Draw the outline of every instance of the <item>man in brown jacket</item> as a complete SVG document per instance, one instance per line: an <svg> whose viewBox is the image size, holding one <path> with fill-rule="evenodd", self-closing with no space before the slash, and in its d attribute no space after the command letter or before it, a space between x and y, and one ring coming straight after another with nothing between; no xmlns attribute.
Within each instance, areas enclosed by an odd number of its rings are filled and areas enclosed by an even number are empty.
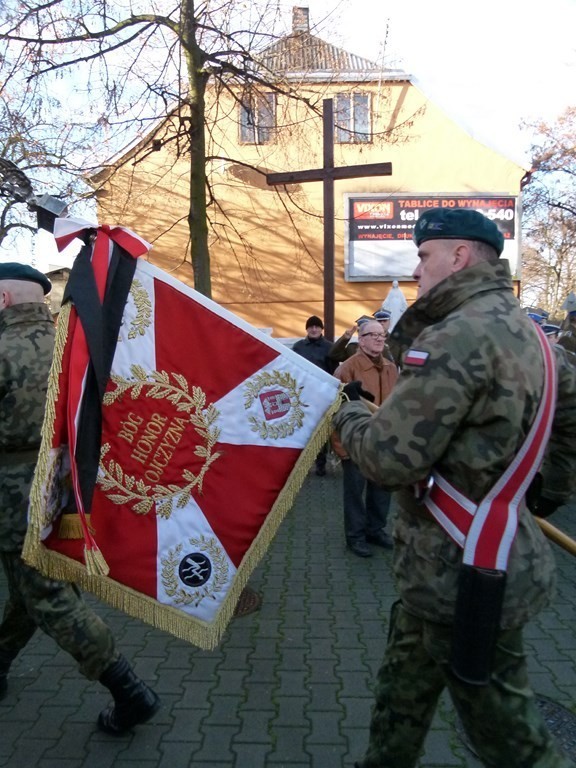
<svg viewBox="0 0 576 768"><path fill-rule="evenodd" d="M364 477L354 462L347 456L338 440L334 439L334 448L342 460L343 478L344 527L347 547L358 557L368 557L373 554L368 544L372 544L390 549L392 545L390 537L384 532L390 503L390 494ZM386 336L381 324L376 320L370 320L360 326L358 334L359 350L338 367L334 375L344 383L359 381L363 389L373 396L375 404L379 406L390 393L398 377L397 366L383 356Z"/></svg>

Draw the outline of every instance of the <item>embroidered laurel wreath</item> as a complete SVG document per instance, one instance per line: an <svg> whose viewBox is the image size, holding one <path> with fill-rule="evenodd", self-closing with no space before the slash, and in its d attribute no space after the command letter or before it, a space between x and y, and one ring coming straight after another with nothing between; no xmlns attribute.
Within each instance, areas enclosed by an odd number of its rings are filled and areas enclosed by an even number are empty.
<svg viewBox="0 0 576 768"><path fill-rule="evenodd" d="M220 591L226 583L229 569L228 562L222 549L214 538L202 537L188 540L191 545L210 555L212 565L214 569L214 578L202 587L190 592L180 587L177 572L182 555L183 545L179 544L173 549L169 551L168 556L162 559L162 581L167 595L172 598L175 605L188 605L193 604L196 608L207 597L212 597Z"/></svg>
<svg viewBox="0 0 576 768"><path fill-rule="evenodd" d="M186 413L202 443L195 447L194 454L204 461L198 475L185 468L182 473L182 485L170 484L147 485L144 480L125 473L120 464L111 457L106 463L105 459L110 449L110 443L102 444L99 468L98 483L111 501L117 504L129 504L137 514L146 514L155 506L159 517L170 518L174 507L183 508L189 500L191 491L195 488L201 494L204 477L210 466L221 454L213 449L220 435L220 428L213 426L220 413L212 404L207 406L205 393L198 387L189 388L187 380L180 374L163 371L146 372L140 365L131 365L131 379L115 375L110 376L116 388L104 394L103 404L109 406L129 393L134 401L144 392L147 397L167 400L174 405L177 411Z"/></svg>

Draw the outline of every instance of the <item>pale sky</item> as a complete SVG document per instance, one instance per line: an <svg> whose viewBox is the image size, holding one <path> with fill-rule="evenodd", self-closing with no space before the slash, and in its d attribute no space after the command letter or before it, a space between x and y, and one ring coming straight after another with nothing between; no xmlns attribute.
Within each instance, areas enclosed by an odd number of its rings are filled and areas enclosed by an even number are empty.
<svg viewBox="0 0 576 768"><path fill-rule="evenodd" d="M523 119L544 118L551 121L568 106L576 104L576 0L483 0L480 4L462 0L304 0L299 3L282 1L288 20L293 5L309 5L311 26L330 16L319 36L360 55L380 62L387 18L389 22L389 34L386 46L387 56L402 60L404 70L413 75L424 92L476 137L503 151L514 160L524 160L529 138L521 136L518 126Z"/></svg>

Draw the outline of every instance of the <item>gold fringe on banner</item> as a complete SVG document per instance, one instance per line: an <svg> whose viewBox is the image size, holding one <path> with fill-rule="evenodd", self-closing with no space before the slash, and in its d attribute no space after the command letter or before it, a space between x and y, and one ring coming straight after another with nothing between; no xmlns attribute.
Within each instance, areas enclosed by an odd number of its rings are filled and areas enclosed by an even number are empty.
<svg viewBox="0 0 576 768"><path fill-rule="evenodd" d="M296 496L302 485L320 450L329 439L332 431L332 418L340 406L341 399L339 392L301 454L259 533L244 557L233 582L214 621L210 622L203 621L136 591L107 577L107 572L98 557L100 553L89 552L85 553L87 566L44 547L40 541L41 495L37 493L44 476L39 473L34 482L35 498L33 504L33 522L26 539L26 560L54 579L72 581L113 607L205 650L212 650L217 647L233 615L238 600L252 573L268 549L281 523L292 507ZM41 451L45 448L46 456L52 441L53 416L44 436ZM54 368L61 364L61 349L60 356ZM57 379L56 373L52 380L52 387Z"/></svg>

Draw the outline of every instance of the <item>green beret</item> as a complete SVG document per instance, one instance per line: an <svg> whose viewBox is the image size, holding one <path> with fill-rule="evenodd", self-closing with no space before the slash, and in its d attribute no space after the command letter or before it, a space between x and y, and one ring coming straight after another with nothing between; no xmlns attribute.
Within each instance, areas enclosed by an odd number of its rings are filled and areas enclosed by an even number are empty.
<svg viewBox="0 0 576 768"><path fill-rule="evenodd" d="M500 257L504 246L504 237L494 222L478 211L459 209L454 210L444 209L430 209L420 216L415 226L413 237L417 246L426 241L434 239L460 239L484 242L493 248Z"/></svg>
<svg viewBox="0 0 576 768"><path fill-rule="evenodd" d="M29 265L15 262L8 262L4 263L0 263L0 280L15 280L33 282L38 283L42 288L45 295L51 291L52 287L50 280L43 273Z"/></svg>

